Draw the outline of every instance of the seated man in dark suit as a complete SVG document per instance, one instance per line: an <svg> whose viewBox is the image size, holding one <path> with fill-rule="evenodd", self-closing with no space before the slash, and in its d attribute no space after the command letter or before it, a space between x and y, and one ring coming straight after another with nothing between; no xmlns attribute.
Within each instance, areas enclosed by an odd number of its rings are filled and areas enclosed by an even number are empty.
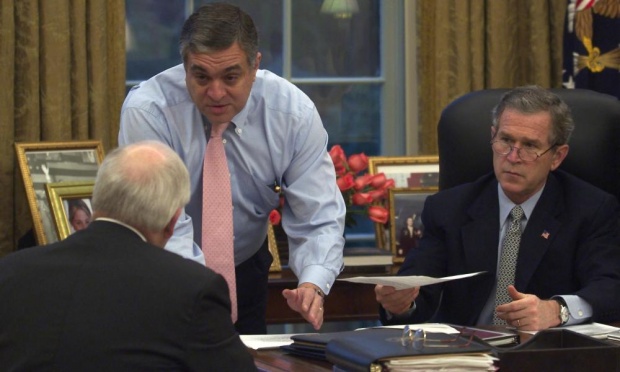
<svg viewBox="0 0 620 372"><path fill-rule="evenodd" d="M190 194L188 172L179 157L167 145L151 142L141 142L111 151L99 169L92 197L94 221L86 228L57 243L12 253L0 260L0 362L1 370L31 371L38 370L79 371L191 371L224 370L245 371L256 370L253 359L235 331L231 319L231 307L227 285L222 276L196 263L161 249L172 234L175 223Z"/></svg>
<svg viewBox="0 0 620 372"><path fill-rule="evenodd" d="M417 248L410 251L398 274L440 277L484 271L481 275L440 284L396 291L393 287L375 286L376 297L381 306L381 319L384 324L416 323L434 321L464 325L485 324L508 324L523 330L540 330L555 326L575 324L587 321L608 322L620 320L620 209L615 197L563 171L558 168L569 152L568 140L574 127L569 107L554 94L538 86L517 88L505 94L494 110L491 134L494 174L489 174L473 182L442 191L427 198L422 215L424 234Z"/></svg>

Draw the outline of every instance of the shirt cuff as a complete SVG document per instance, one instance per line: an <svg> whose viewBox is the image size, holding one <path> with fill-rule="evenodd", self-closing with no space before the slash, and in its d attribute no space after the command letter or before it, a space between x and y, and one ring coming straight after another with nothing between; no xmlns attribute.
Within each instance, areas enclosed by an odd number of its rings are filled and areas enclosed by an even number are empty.
<svg viewBox="0 0 620 372"><path fill-rule="evenodd" d="M399 314L393 314L387 310L385 310L387 320L390 320L395 319L393 320L404 319L410 317L413 313L415 311L416 307L415 301L414 300L411 307L406 312Z"/></svg>
<svg viewBox="0 0 620 372"><path fill-rule="evenodd" d="M569 311L569 319L564 326L579 324L589 321L592 315L592 308L590 304L586 301L576 295L557 295L559 296L554 296L550 299L560 298L564 301Z"/></svg>

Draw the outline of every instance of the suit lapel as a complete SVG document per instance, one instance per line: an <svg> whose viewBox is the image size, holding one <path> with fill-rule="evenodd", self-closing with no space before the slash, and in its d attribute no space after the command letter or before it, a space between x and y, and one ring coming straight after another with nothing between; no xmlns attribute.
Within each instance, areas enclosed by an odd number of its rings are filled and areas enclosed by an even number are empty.
<svg viewBox="0 0 620 372"><path fill-rule="evenodd" d="M561 226L557 217L563 210L563 206L559 201L562 197L562 191L555 177L550 172L545 188L528 221L522 236L519 252L515 276L515 285L518 291L522 291L526 290L528 284Z"/></svg>
<svg viewBox="0 0 620 372"><path fill-rule="evenodd" d="M482 186L483 190L480 195L472 204L468 211L471 221L463 226L461 230L463 247L466 259L467 266L472 272L485 271L495 277L497 262L497 249L499 242L499 225L498 221L499 209L499 205L497 193L497 181L492 182L488 182ZM487 247L493 247L489 250Z"/></svg>

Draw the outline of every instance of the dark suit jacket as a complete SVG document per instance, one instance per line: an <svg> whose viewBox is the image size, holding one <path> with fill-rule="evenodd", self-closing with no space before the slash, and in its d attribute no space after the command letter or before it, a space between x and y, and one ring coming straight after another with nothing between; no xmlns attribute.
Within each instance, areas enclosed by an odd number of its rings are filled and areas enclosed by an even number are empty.
<svg viewBox="0 0 620 372"><path fill-rule="evenodd" d="M256 370L253 359L235 331L230 316L229 290L223 277L196 263L144 242L133 232L121 225L104 221L95 221L86 229L71 235L63 241L48 246L32 248L12 253L0 260L0 366L3 371L233 371Z"/></svg>
<svg viewBox="0 0 620 372"><path fill-rule="evenodd" d="M616 198L562 171L556 171L549 175L545 188L523 232L514 283L518 291L547 299L555 295L576 294L593 306L593 321L607 322L620 320L620 239L619 232L620 210ZM483 271L487 273L475 277L423 287L416 301L416 309L409 319L387 321L385 311L380 309L383 323L436 321L464 325L475 324L492 290L496 276L499 240L499 205L496 179L492 173L473 182L442 191L427 198L422 216L424 232L417 249L410 251L398 275L424 275L439 277Z"/></svg>

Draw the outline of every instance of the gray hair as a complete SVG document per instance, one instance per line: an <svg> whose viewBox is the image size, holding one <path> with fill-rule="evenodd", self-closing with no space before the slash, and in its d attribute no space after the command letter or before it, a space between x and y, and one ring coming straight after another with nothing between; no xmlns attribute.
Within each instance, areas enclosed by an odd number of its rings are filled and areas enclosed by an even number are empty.
<svg viewBox="0 0 620 372"><path fill-rule="evenodd" d="M202 6L195 11L185 22L182 29L179 44L180 53L185 64L188 53L205 53L227 49L237 42L246 55L249 66L253 66L258 52L258 34L253 21L249 15L234 5L221 3L215 3Z"/></svg>
<svg viewBox="0 0 620 372"><path fill-rule="evenodd" d="M98 171L91 202L95 212L107 217L115 219L134 227L143 228L149 231L159 231L166 226L179 208L183 208L188 203L190 196L190 184L188 171L181 159L172 149L162 143L154 141L143 141L115 149L106 156Z"/></svg>
<svg viewBox="0 0 620 372"><path fill-rule="evenodd" d="M549 140L551 144L558 145L563 145L568 143L574 127L573 119L570 108L555 94L550 91L539 86L532 85L520 87L511 90L503 95L498 105L493 109L492 114L493 126L498 131L499 121L500 117L506 109L512 109L523 113L532 114L542 112L550 112L552 127Z"/></svg>

